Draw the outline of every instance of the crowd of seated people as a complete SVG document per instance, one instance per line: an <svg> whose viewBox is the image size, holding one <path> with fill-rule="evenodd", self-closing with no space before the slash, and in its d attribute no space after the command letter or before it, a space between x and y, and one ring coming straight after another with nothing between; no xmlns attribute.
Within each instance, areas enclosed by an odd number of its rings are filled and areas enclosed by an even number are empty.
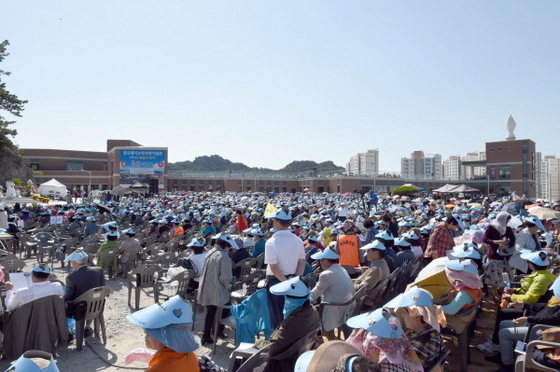
<svg viewBox="0 0 560 372"><path fill-rule="evenodd" d="M148 241L177 243L176 254L186 252L180 264L196 273L189 283L191 295L196 288L198 304L205 307L206 314L199 344L208 346L218 341L212 338L230 339L221 325L214 331L218 309L231 304L232 287L242 275L242 269L234 265L246 259L262 260L265 297L271 336L255 342L256 349L275 343L274 353L279 354L296 341L316 329L318 342L326 341L317 350L299 357L271 361L270 369L275 371L312 370L326 361L320 355L346 351L335 362L341 370L426 371L437 367L446 352L441 331L445 326L460 334L471 320L482 300L485 288L504 307L496 311L495 329L490 339L478 348L484 352L501 352L487 359L500 363L500 372L513 371L513 343L524 337L529 323L559 325L556 312L560 305L559 297L549 295L557 277L550 270L550 248L557 243L558 234L554 234L551 242L542 243L547 231L540 219L534 216L523 219L502 211L468 207L468 203L457 203L452 207L436 200L423 200L410 203L384 199L371 209L351 195L331 194L279 194L271 201L266 194L253 196L187 193L149 199L134 199L106 203L103 209L91 205L35 206L10 215L12 221L24 216L29 235L49 227L51 215L62 215L66 228L63 233L83 239L94 236L100 244L98 251L88 253L81 249L65 252L74 271L66 280L66 292L44 277L49 267L40 266L32 271L33 284L25 290L40 293L35 288L48 288L45 293L60 295L69 303L89 289L104 285L103 267L111 264L118 275L127 276L135 260L150 256ZM200 345L191 341L192 334L180 333L188 347L174 346L165 334L171 328L183 333L192 320L182 317L180 322L161 324L159 332L143 326L149 336L147 346L158 351L132 354L129 358L148 362L154 371L175 357L191 366L193 353ZM21 290L12 292L8 281L7 309L13 311L21 304L39 297ZM503 286L503 273L524 275L518 287ZM359 310L353 302L340 307L327 305L347 303L364 287L365 291ZM102 252L114 248L119 252L110 263L103 262ZM409 285L406 290L398 280L388 281L393 272ZM98 256L97 268L88 266L92 254ZM442 279L436 288L429 284L430 278ZM376 292L383 283L395 287ZM149 320L140 317L132 323L140 325ZM355 329L350 335L343 332L346 326ZM184 313L190 310L176 302ZM384 303L379 302L380 296L387 296Z"/></svg>

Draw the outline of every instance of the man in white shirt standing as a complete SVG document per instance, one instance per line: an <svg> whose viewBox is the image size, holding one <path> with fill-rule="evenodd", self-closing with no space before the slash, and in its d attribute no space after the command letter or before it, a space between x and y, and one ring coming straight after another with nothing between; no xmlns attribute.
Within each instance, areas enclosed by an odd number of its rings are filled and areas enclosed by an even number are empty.
<svg viewBox="0 0 560 372"><path fill-rule="evenodd" d="M265 218L273 218L273 227L276 231L274 235L266 242L265 249L265 263L268 264L267 269L267 302L270 314L272 328L275 329L283 321L284 296L273 295L269 290L271 286L295 276L301 276L305 268L305 252L302 240L292 233L289 229L291 222L291 215L286 207L275 211Z"/></svg>
<svg viewBox="0 0 560 372"><path fill-rule="evenodd" d="M60 283L48 281L48 277L52 273L48 265L44 263L39 263L32 269L31 276L32 283L29 287L21 288L14 292L14 285L10 282L6 282L5 287L7 291L5 302L8 311L13 311L23 305L37 299L53 295L63 296L64 294L62 287Z"/></svg>

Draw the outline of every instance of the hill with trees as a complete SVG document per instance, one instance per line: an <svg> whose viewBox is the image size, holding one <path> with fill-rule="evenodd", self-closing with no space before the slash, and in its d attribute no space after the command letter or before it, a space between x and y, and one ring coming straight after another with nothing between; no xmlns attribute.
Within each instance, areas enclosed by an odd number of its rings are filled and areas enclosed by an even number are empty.
<svg viewBox="0 0 560 372"><path fill-rule="evenodd" d="M327 161L319 163L307 160L301 161L294 161L290 163L283 168L278 170L263 168L250 167L242 163L233 162L218 155L212 155L210 156L201 156L197 157L192 161L182 161L174 163L169 163L169 172L176 172L205 171L228 171L239 172L288 173L299 173L308 171L323 172L343 172L345 168L337 166L331 161Z"/></svg>

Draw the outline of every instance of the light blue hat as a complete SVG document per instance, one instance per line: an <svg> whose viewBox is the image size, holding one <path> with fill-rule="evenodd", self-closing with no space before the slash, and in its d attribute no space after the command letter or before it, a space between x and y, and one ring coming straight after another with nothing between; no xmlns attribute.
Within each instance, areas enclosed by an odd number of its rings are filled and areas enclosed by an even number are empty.
<svg viewBox="0 0 560 372"><path fill-rule="evenodd" d="M193 319L192 309L190 304L182 299L180 296L174 296L161 304L155 304L131 314L126 317L131 323L144 329L148 334L176 352L185 353L195 351L200 346L190 331Z"/></svg>
<svg viewBox="0 0 560 372"><path fill-rule="evenodd" d="M310 291L306 284L298 277L294 277L290 279L282 282L281 282L270 287L270 292L275 295L285 295L293 297L307 297L310 293Z"/></svg>
<svg viewBox="0 0 560 372"><path fill-rule="evenodd" d="M482 259L481 258L481 254L475 249L476 245L474 242L472 245L468 243L465 243L463 244L456 245L450 253L453 257L460 258Z"/></svg>
<svg viewBox="0 0 560 372"><path fill-rule="evenodd" d="M319 240L317 236L313 235L311 236L310 236L306 239L309 241L314 242L318 242Z"/></svg>
<svg viewBox="0 0 560 372"><path fill-rule="evenodd" d="M404 238L406 237L402 237L397 239L396 239L394 243L395 246L402 246L409 247L411 246L410 242L409 242Z"/></svg>
<svg viewBox="0 0 560 372"><path fill-rule="evenodd" d="M37 263L32 270L32 272L43 273L47 274L51 274L52 272L50 268L47 264L43 263Z"/></svg>
<svg viewBox="0 0 560 372"><path fill-rule="evenodd" d="M418 240L420 237L412 230L403 235L404 238L412 240Z"/></svg>
<svg viewBox="0 0 560 372"><path fill-rule="evenodd" d="M477 275L477 268L476 264L471 261L470 259L466 259L462 261L456 260L451 260L447 259L445 262L446 267L452 270L458 271L462 271L475 275Z"/></svg>
<svg viewBox="0 0 560 372"><path fill-rule="evenodd" d="M399 308L413 306L433 306L433 297L429 292L424 289L417 287L413 287L404 293L400 294L383 307L392 308Z"/></svg>
<svg viewBox="0 0 560 372"><path fill-rule="evenodd" d="M121 231L125 234L135 235L137 233L131 228L129 228L123 231Z"/></svg>
<svg viewBox="0 0 560 372"><path fill-rule="evenodd" d="M379 250L386 250L386 248L380 241L376 240L375 240L370 243L360 248L360 250L378 249Z"/></svg>
<svg viewBox="0 0 560 372"><path fill-rule="evenodd" d="M458 224L459 228L462 230L464 230L464 224L461 215L457 213L456 213L452 215Z"/></svg>
<svg viewBox="0 0 560 372"><path fill-rule="evenodd" d="M361 314L348 319L347 325L353 328L361 328L366 330L377 336L385 338L400 338L404 333L402 328L395 317L395 321L397 325L395 330L391 325L386 317L391 317L387 310L380 308L370 313Z"/></svg>
<svg viewBox="0 0 560 372"><path fill-rule="evenodd" d="M84 249L82 248L77 248L76 250L63 260L65 261L63 262L78 261L84 259L88 257L88 254L82 250Z"/></svg>
<svg viewBox="0 0 560 372"><path fill-rule="evenodd" d="M555 297L560 298L560 275L553 283L550 288L553 292Z"/></svg>
<svg viewBox="0 0 560 372"><path fill-rule="evenodd" d="M542 251L532 251L534 252L522 253L520 257L523 259L527 260L538 266L546 266L550 265L550 262L547 256L546 252Z"/></svg>
<svg viewBox="0 0 560 372"><path fill-rule="evenodd" d="M30 350L25 352L19 357L17 361L10 366L7 371L22 372L59 372L58 368L55 361L50 353L44 351L34 350ZM38 358L47 360L51 360L47 368L43 369L34 362L31 358Z"/></svg>
<svg viewBox="0 0 560 372"><path fill-rule="evenodd" d="M103 225L105 229L105 230L109 230L109 228L116 228L114 229L118 228L118 225L116 221L113 221L106 223Z"/></svg>
<svg viewBox="0 0 560 372"><path fill-rule="evenodd" d="M231 247L235 249L239 249L239 247L235 241L233 239L230 234L226 233L220 233L211 237L213 238L211 239L219 239L225 241L230 244Z"/></svg>
<svg viewBox="0 0 560 372"><path fill-rule="evenodd" d="M524 222L529 222L534 224L542 231L546 231L545 227L544 226L539 218L535 216L532 216L525 218Z"/></svg>
<svg viewBox="0 0 560 372"><path fill-rule="evenodd" d="M327 247L322 251L320 251L312 255L311 258L315 260L326 259L337 259L340 257L339 256L330 245L329 247Z"/></svg>
<svg viewBox="0 0 560 372"><path fill-rule="evenodd" d="M394 238L390 231L389 230L385 230L375 235L375 236L377 239L390 240L394 240Z"/></svg>
<svg viewBox="0 0 560 372"><path fill-rule="evenodd" d="M284 220L288 220L288 221L292 219L291 213L289 211L282 208L280 209L278 209L264 217L267 219L273 218L275 219Z"/></svg>
<svg viewBox="0 0 560 372"><path fill-rule="evenodd" d="M201 237L194 237L191 241L191 242L187 244L187 247L194 247L192 246L200 247L204 247L206 243L206 239L205 239Z"/></svg>

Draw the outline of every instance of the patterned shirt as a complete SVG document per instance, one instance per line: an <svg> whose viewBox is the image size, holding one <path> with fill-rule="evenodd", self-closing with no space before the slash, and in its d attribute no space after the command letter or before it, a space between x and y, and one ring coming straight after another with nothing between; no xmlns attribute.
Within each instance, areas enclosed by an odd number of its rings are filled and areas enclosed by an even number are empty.
<svg viewBox="0 0 560 372"><path fill-rule="evenodd" d="M425 257L437 258L446 256L446 252L454 247L454 243L452 230L448 229L445 222L442 222L436 226L430 236L427 247L425 251L424 256Z"/></svg>
<svg viewBox="0 0 560 372"><path fill-rule="evenodd" d="M444 343L441 334L436 331L432 326L429 325L424 328L416 332L412 332L408 335L413 347L423 366L425 371L428 371L436 363L439 358L445 351Z"/></svg>
<svg viewBox="0 0 560 372"><path fill-rule="evenodd" d="M414 252L411 251L413 250L408 249L407 250L399 251L401 252L397 253L396 266L399 267L412 260L415 258Z"/></svg>

